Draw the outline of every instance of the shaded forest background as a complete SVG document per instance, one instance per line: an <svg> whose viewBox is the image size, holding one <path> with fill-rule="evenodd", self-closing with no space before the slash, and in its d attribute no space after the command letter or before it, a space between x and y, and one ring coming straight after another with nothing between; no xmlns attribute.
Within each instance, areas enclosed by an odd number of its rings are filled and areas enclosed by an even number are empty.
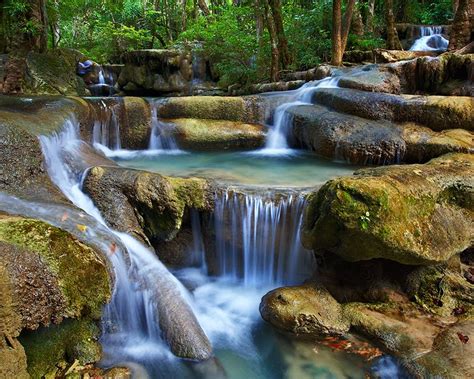
<svg viewBox="0 0 474 379"><path fill-rule="evenodd" d="M344 31L347 37L347 50L368 50L380 47L393 48L387 22L442 25L451 22L459 1L447 0L362 0L358 1L304 0L209 0L106 0L4 0L1 17L1 33L0 50L45 49L64 47L77 49L99 63L118 62L123 52L139 49L157 49L193 44L213 61L223 83L248 82L277 78L280 73L286 70L304 70L331 59L332 36L341 34L344 43ZM341 6L340 13L341 25L334 25L334 4Z"/></svg>

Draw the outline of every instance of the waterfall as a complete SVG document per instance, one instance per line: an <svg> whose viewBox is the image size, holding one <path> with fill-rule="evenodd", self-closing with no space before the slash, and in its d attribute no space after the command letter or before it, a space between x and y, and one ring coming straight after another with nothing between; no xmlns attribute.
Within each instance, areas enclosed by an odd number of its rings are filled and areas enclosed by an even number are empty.
<svg viewBox="0 0 474 379"><path fill-rule="evenodd" d="M449 41L442 35L443 27L439 26L420 26L420 37L414 43L410 49L410 51L444 51L448 49Z"/></svg>
<svg viewBox="0 0 474 379"><path fill-rule="evenodd" d="M175 128L173 124L165 122L159 119L158 115L158 111L161 104L161 100L151 100L149 101L151 112L151 119L152 127L150 137L149 146L149 150L162 150L170 152L180 152L176 141L174 137Z"/></svg>
<svg viewBox="0 0 474 379"><path fill-rule="evenodd" d="M306 104L311 104L313 93L319 88L337 88L338 78L329 77L321 80L309 82L305 84L299 89L292 91L288 91L289 95L288 101L277 107L273 116L273 124L269 129L264 149L258 151L259 154L266 155L287 155L293 152L289 147L288 141L288 137L291 131L292 123L292 116L286 111L291 107Z"/></svg>
<svg viewBox="0 0 474 379"><path fill-rule="evenodd" d="M96 107L94 107L96 115L93 127L92 142L93 146L100 149L104 147L110 150L120 150L121 146L120 133L120 119L118 113L118 109L121 105L121 102L113 106L108 106L105 101L101 99Z"/></svg>
<svg viewBox="0 0 474 379"><path fill-rule="evenodd" d="M82 142L78 139L78 123L70 119L61 133L50 136L41 136L40 140L48 172L52 180L72 203L97 220L109 233L114 238L120 240L126 251L122 251L119 246L110 246L109 258L115 273L115 287L111 302L106 306L103 317L103 335L101 341L104 349L107 365L132 359L153 363L158 357L168 360L174 359L161 335L165 335L173 353L173 346L184 347L197 359L208 359L211 353L209 343L189 305L189 294L180 283L159 260L153 252L129 235L108 228L100 213L91 200L81 189L81 180L67 164L64 157L75 153Z"/></svg>
<svg viewBox="0 0 474 379"><path fill-rule="evenodd" d="M227 277L233 280L243 280L245 286L258 286L267 285L276 286L300 283L311 275L314 268L314 256L302 247L300 237L305 199L304 195L291 193L283 194L257 194L237 192L232 190L227 190L216 194L213 221L215 237L215 252L209 253L214 255L207 263L214 262L212 271L219 276Z"/></svg>
<svg viewBox="0 0 474 379"><path fill-rule="evenodd" d="M99 83L100 85L104 85L106 84L103 70L104 69L100 68L99 73Z"/></svg>

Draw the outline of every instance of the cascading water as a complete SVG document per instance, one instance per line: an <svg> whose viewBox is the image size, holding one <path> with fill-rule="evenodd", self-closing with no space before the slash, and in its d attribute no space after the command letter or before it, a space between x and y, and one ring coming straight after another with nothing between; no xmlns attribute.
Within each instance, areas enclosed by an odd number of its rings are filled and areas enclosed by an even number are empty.
<svg viewBox="0 0 474 379"><path fill-rule="evenodd" d="M319 88L337 88L337 85L339 78L328 77L318 81L308 82L298 89L293 91L288 91L289 100L277 107L273 116L273 124L270 128L267 137L266 143L264 149L258 151L259 154L268 155L288 155L294 153L294 150L289 148L288 139L292 124L292 116L286 111L291 107L306 104L311 104L312 96L315 91ZM268 96L275 96L274 93Z"/></svg>
<svg viewBox="0 0 474 379"><path fill-rule="evenodd" d="M40 140L48 172L52 180L73 203L95 219L115 238L120 240L126 251L122 251L118 246L111 246L109 257L115 271L115 287L112 300L106 307L103 318L104 327L102 340L105 356L104 365L111 365L131 360L150 365L159 358L162 366L158 376L167 377L165 362L176 361L162 337L163 332L167 337L167 341L173 349L173 345L179 341L178 345L186 341L193 341L186 348L199 358L209 358L210 354L209 342L200 327L189 305L189 295L182 285L166 268L149 249L136 240L127 235L108 228L98 210L89 197L81 191L81 180L68 165L63 157L75 153L82 142L78 138L78 124L73 121L67 121L63 133L49 137L41 136Z"/></svg>
<svg viewBox="0 0 474 379"><path fill-rule="evenodd" d="M215 262L215 274L235 280L242 280L245 286L275 286L300 283L311 275L314 265L314 258L311 252L304 249L301 244L300 235L305 198L303 194L253 194L228 190L217 194L215 200L214 224L215 232L215 258L210 260Z"/></svg>
<svg viewBox="0 0 474 379"><path fill-rule="evenodd" d="M111 107L107 105L104 100L99 100L98 105L94 108L96 111L96 115L93 127L92 140L92 145L100 150L108 149L109 150L120 150L121 146L120 133L120 120L118 114L118 109L121 105L120 102Z"/></svg>
<svg viewBox="0 0 474 379"><path fill-rule="evenodd" d="M444 51L448 49L449 41L442 35L443 29L441 26L420 26L420 37L414 43L410 49L410 51Z"/></svg>
<svg viewBox="0 0 474 379"><path fill-rule="evenodd" d="M176 141L174 137L174 132L175 128L173 124L165 122L159 119L158 115L158 111L161 104L161 100L151 100L149 101L151 112L151 117L152 127L150 137L149 146L149 150L158 151L165 151L169 153L176 153L180 152Z"/></svg>

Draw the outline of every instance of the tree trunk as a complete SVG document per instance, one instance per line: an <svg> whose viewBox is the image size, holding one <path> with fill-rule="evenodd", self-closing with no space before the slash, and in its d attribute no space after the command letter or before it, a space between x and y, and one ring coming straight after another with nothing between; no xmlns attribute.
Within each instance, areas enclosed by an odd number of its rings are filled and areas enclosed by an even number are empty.
<svg viewBox="0 0 474 379"><path fill-rule="evenodd" d="M402 50L402 48L398 35L395 24L395 17L393 11L393 0L385 0L385 8L387 28L387 48L391 50Z"/></svg>
<svg viewBox="0 0 474 379"><path fill-rule="evenodd" d="M204 15L205 16L209 16L211 12L210 11L205 1L206 0L198 0L198 5L200 9Z"/></svg>
<svg viewBox="0 0 474 379"><path fill-rule="evenodd" d="M268 0L261 0L263 18L267 28L269 34L271 49L271 63L270 78L273 83L279 80L279 63L280 59L278 45L278 40L275 27L274 21L270 11L269 6Z"/></svg>
<svg viewBox="0 0 474 379"><path fill-rule="evenodd" d="M332 42L332 57L331 64L338 66L342 66L342 59L343 55L342 48L342 39L341 37L342 33L341 16L342 4L342 0L333 0L333 11Z"/></svg>
<svg viewBox="0 0 474 379"><path fill-rule="evenodd" d="M344 14L343 21L341 40L342 49L341 56L342 57L346 48L349 32L350 32L351 22L354 10L356 0L349 0Z"/></svg>
<svg viewBox="0 0 474 379"><path fill-rule="evenodd" d="M453 0L453 14L455 15L457 11L459 4L459 0Z"/></svg>
<svg viewBox="0 0 474 379"><path fill-rule="evenodd" d="M456 50L460 49L469 44L473 32L474 26L474 6L470 0L459 0L459 4L454 19L451 29L449 46L448 50Z"/></svg>
<svg viewBox="0 0 474 379"><path fill-rule="evenodd" d="M278 42L278 46L280 58L281 67L286 70L291 63L291 58L288 47L288 42L284 30L282 17L281 4L280 0L269 0L269 5L271 9L273 19Z"/></svg>
<svg viewBox="0 0 474 379"><path fill-rule="evenodd" d="M181 11L181 31L185 31L187 27L187 0L182 0L181 7L182 8Z"/></svg>
<svg viewBox="0 0 474 379"><path fill-rule="evenodd" d="M366 19L366 28L367 32L372 33L374 32L374 25L375 5L375 0L368 0L367 14Z"/></svg>
<svg viewBox="0 0 474 379"><path fill-rule="evenodd" d="M354 9L352 19L352 33L355 35L360 36L364 35L364 31L365 29L362 16L358 6L355 6Z"/></svg>

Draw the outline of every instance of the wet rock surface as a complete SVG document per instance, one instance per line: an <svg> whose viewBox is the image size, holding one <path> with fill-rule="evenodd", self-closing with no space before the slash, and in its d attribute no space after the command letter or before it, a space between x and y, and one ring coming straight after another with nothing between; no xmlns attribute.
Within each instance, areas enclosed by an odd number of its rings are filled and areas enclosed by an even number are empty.
<svg viewBox="0 0 474 379"><path fill-rule="evenodd" d="M333 180L326 183L319 192L311 195L305 218L303 243L309 248L329 251L351 261L356 261L377 258L385 258L405 264L431 264L445 261L469 247L472 243L473 230L472 191L473 155L449 154L423 165L397 166L374 169L367 169L356 172L355 176Z"/></svg>

